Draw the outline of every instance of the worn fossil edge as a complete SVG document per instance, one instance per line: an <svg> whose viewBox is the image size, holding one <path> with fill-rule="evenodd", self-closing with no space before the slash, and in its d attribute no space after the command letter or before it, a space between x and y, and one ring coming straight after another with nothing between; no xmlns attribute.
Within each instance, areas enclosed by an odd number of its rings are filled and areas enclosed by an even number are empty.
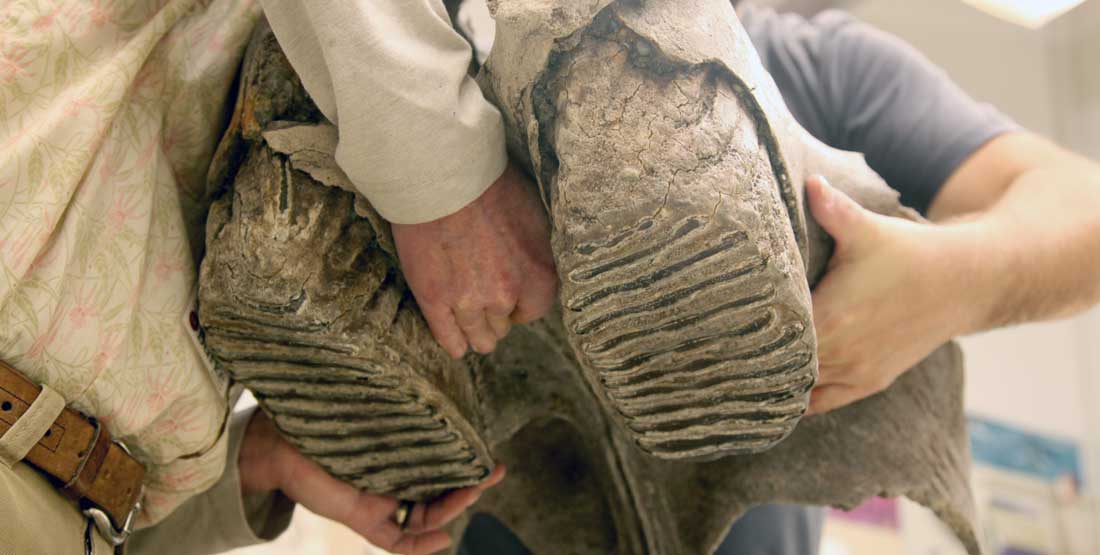
<svg viewBox="0 0 1100 555"><path fill-rule="evenodd" d="M774 168L773 137L759 126L759 108L726 90L706 67L668 63L648 43L604 13L550 59L551 68L535 87L539 124L549 137L539 145L544 160L542 180L551 194L552 245L559 272L564 321L572 347L593 387L603 392L610 413L646 452L661 458L700 461L767 450L789 435L805 410L816 372L816 347L807 282L780 185L789 175Z"/></svg>
<svg viewBox="0 0 1100 555"><path fill-rule="evenodd" d="M422 499L481 481L494 466L487 447L476 431L481 417L469 366L451 359L434 343L399 272L389 227L353 189L332 159L337 137L331 125L312 125L321 119L266 27L258 28L245 59L236 112L212 163L209 181L213 202L207 222L207 253L200 271L199 311L207 346L218 362L251 390L289 440L333 474L366 489L409 499Z"/></svg>

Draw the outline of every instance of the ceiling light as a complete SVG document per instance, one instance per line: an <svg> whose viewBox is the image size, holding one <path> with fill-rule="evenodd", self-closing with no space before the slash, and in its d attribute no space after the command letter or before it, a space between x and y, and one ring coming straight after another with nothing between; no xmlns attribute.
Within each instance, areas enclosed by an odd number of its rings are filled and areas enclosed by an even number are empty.
<svg viewBox="0 0 1100 555"><path fill-rule="evenodd" d="M1083 0L962 0L966 3L997 17L1019 25L1033 29L1037 29L1085 1Z"/></svg>

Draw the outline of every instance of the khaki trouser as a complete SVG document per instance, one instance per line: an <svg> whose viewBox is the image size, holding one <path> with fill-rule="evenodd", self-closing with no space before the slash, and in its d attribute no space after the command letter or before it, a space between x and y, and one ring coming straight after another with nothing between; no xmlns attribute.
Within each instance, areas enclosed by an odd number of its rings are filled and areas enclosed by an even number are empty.
<svg viewBox="0 0 1100 555"><path fill-rule="evenodd" d="M85 539L87 520L79 511L76 502L68 499L61 494L39 473L25 463L16 463L12 468L0 464L0 555L81 555L85 553ZM93 541L93 552L97 555L112 554L114 549L92 528L90 536Z"/></svg>
<svg viewBox="0 0 1100 555"><path fill-rule="evenodd" d="M209 489L192 498L156 526L137 531L126 545L128 555L198 555L222 552L271 540L283 532L290 522L295 504L282 495L262 494L242 497L237 464L229 464L220 480ZM76 504L57 491L45 477L24 462L16 462L11 468L0 463L0 555L82 555L86 553L84 540L88 524ZM250 410L236 413L231 420L228 432L229 461L236 462L247 424L252 414ZM111 555L112 549L93 527L90 534L95 555Z"/></svg>

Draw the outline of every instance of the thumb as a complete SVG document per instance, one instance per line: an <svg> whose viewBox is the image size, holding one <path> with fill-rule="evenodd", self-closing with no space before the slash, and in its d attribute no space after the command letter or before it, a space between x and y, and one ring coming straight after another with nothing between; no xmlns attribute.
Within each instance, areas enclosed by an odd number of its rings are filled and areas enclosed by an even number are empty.
<svg viewBox="0 0 1100 555"><path fill-rule="evenodd" d="M844 193L830 185L824 177L818 175L810 177L807 181L807 190L811 212L815 219L836 242L839 248L847 246L870 232L870 220L868 212Z"/></svg>

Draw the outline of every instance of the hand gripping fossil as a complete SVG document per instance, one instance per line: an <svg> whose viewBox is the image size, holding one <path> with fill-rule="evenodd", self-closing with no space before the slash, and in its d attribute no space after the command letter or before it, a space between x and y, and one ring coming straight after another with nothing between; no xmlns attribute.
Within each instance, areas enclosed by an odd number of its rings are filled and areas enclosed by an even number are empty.
<svg viewBox="0 0 1100 555"><path fill-rule="evenodd" d="M436 346L401 275L387 225L354 189L333 161L337 132L314 108L266 27L257 30L244 65L236 112L211 169L211 208L201 275L200 310L207 346L234 378L250 388L287 438L336 476L365 489L415 501L479 481L498 460L511 466L510 476L474 507L502 519L535 553L710 554L733 520L754 504L785 502L852 507L872 495L906 496L929 507L948 524L971 553L979 553L968 485L969 459L961 402L962 364L958 347L946 344L879 395L828 415L801 419L816 375L816 347L808 294L830 258L831 242L803 208L803 180L818 172L872 211L916 219L857 155L834 150L816 141L792 119L729 4L716 0L573 1L499 0L490 4L497 22L497 42L478 79L504 115L511 154L536 176L553 225L552 241L562 285L561 309L541 322L515 330L491 356L452 361Z"/></svg>

